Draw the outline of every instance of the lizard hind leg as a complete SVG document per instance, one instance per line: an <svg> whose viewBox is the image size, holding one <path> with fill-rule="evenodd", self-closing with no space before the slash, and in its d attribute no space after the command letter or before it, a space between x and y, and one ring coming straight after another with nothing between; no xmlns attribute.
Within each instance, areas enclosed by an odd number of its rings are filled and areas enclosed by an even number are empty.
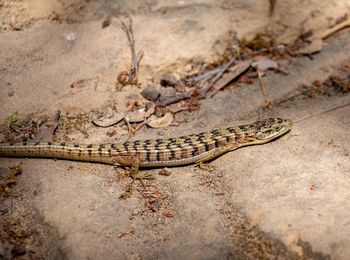
<svg viewBox="0 0 350 260"><path fill-rule="evenodd" d="M145 172L140 172L140 163L141 165L140 159L136 156L123 156L123 161L121 164L127 165L131 165L129 167L125 167L125 168L129 173L131 178L135 180L139 180L144 187L145 187L144 183L143 182L144 179L150 180L154 179L154 176L152 174ZM119 161L120 163L120 158Z"/></svg>
<svg viewBox="0 0 350 260"><path fill-rule="evenodd" d="M137 158L135 158L134 162L129 169L130 174L133 179L141 180L144 179L154 179L154 175L153 177L152 174L145 172L140 172L140 160Z"/></svg>

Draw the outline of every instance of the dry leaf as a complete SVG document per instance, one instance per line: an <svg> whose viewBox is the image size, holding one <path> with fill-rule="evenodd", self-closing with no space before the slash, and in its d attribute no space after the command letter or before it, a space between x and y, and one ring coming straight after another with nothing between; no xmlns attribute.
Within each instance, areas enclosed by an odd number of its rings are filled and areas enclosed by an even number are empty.
<svg viewBox="0 0 350 260"><path fill-rule="evenodd" d="M299 53L302 54L307 55L316 53L320 51L322 51L321 50L323 46L323 41L320 39L315 39L307 46L299 50Z"/></svg>
<svg viewBox="0 0 350 260"><path fill-rule="evenodd" d="M156 107L154 103L149 103L149 105L146 105L146 112L145 117L147 118L151 116L155 111L155 107Z"/></svg>
<svg viewBox="0 0 350 260"><path fill-rule="evenodd" d="M250 59L241 62L235 65L230 72L227 73L227 75L225 75L218 81L216 86L213 89L214 91L212 95L210 96L212 97L219 91L222 89L232 81L242 74L247 70L250 68L252 62Z"/></svg>
<svg viewBox="0 0 350 260"><path fill-rule="evenodd" d="M161 128L169 126L172 122L174 118L173 114L169 112L167 112L163 117L159 118L153 117L154 118L153 120L151 116L150 120L147 123L150 127L155 128Z"/></svg>
<svg viewBox="0 0 350 260"><path fill-rule="evenodd" d="M266 60L260 60L252 62L251 66L258 70L263 72L268 70L270 69L274 69L279 70L277 62L274 61L269 59L264 59Z"/></svg>
<svg viewBox="0 0 350 260"><path fill-rule="evenodd" d="M166 168L164 168L159 171L159 175L168 176L169 176L173 173L171 171Z"/></svg>
<svg viewBox="0 0 350 260"><path fill-rule="evenodd" d="M98 116L94 116L93 120L91 121L97 126L104 127L108 127L116 124L120 122L125 116L125 112L117 112L113 110L110 109L103 114L104 115Z"/></svg>
<svg viewBox="0 0 350 260"><path fill-rule="evenodd" d="M118 237L119 238L121 238L127 235L131 235L135 234L135 230L132 228L130 228L130 229L126 231L119 234Z"/></svg>
<svg viewBox="0 0 350 260"><path fill-rule="evenodd" d="M146 116L146 112L144 108L143 108L136 110L128 113L128 114L125 118L128 122L132 123L136 123L143 122L145 120Z"/></svg>
<svg viewBox="0 0 350 260"><path fill-rule="evenodd" d="M47 123L43 126L39 128L37 133L34 139L33 140L34 142L45 141L53 141L53 137L58 126L59 122L60 114L62 112L58 111L57 110L55 117L53 121L49 123Z"/></svg>

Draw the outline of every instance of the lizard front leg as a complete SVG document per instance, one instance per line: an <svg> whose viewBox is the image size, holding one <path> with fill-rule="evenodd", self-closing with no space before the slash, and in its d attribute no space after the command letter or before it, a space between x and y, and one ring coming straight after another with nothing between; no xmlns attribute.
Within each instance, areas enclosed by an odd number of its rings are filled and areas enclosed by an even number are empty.
<svg viewBox="0 0 350 260"><path fill-rule="evenodd" d="M197 166L199 166L199 168L210 172L214 170L214 167L211 166L207 164L209 162L213 160L223 154L230 151L237 149L240 146L237 144L228 144L224 146L211 151L203 158L196 163Z"/></svg>

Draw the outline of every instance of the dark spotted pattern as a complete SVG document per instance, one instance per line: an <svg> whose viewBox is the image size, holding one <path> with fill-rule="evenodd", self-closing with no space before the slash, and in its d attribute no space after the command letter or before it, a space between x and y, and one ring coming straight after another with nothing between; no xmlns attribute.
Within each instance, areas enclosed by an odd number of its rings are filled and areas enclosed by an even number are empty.
<svg viewBox="0 0 350 260"><path fill-rule="evenodd" d="M290 120L285 120L278 118L267 119L250 124L222 129L214 129L209 132L205 132L184 136L161 139L149 139L145 140L129 141L122 144L90 144L86 145L46 142L48 143L29 143L25 142L18 144L12 144L0 145L0 156L8 156L47 157L100 162L111 163L117 162L126 165L130 164L134 162L132 158L136 156L141 163L146 163L159 162L158 166L162 166L161 162L178 161L184 160L206 154L210 154L214 150L228 147L227 145L237 144L237 147L249 144L263 143L271 140L285 133L290 130L292 124ZM112 159L116 157L125 158L123 159ZM181 163L177 164L173 165L181 165ZM187 162L192 162L188 159Z"/></svg>

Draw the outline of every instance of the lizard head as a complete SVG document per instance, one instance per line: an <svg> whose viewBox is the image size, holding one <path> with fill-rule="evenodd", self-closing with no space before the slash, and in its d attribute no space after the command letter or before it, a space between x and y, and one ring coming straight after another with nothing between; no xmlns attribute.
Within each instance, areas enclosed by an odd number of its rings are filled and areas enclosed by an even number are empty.
<svg viewBox="0 0 350 260"><path fill-rule="evenodd" d="M287 119L275 118L269 118L257 122L254 124L255 136L255 137L257 141L263 143L268 142L281 136L290 131L293 124L292 120Z"/></svg>

